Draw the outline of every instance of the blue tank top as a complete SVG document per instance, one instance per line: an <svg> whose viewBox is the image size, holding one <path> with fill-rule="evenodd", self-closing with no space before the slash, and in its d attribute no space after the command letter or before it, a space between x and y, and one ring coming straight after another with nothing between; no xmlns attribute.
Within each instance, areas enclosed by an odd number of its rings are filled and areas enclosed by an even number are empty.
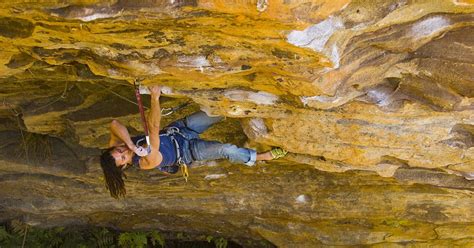
<svg viewBox="0 0 474 248"><path fill-rule="evenodd" d="M176 153L175 146L173 142L169 136L165 135L160 135L160 145L159 150L162 155L163 159L157 168L165 172L172 173L176 173L178 170L178 166L175 165L177 156ZM142 146L147 143L144 134L139 136L131 137L132 141L137 146ZM139 163L140 157L134 153L132 160L133 165L139 167Z"/></svg>

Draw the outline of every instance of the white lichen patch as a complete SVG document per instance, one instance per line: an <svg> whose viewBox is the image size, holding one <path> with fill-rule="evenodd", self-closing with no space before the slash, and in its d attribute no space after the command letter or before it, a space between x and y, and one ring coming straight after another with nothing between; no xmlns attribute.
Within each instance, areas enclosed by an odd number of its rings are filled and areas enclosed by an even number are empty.
<svg viewBox="0 0 474 248"><path fill-rule="evenodd" d="M118 71L114 69L107 69L107 72L109 76L114 77L120 77L124 75Z"/></svg>
<svg viewBox="0 0 474 248"><path fill-rule="evenodd" d="M130 61L127 63L128 67L132 69L136 72L140 74L157 75L161 73L161 72L160 68L156 65L152 63L148 63L146 64L141 62L137 60L133 60L135 61Z"/></svg>
<svg viewBox="0 0 474 248"><path fill-rule="evenodd" d="M260 135L266 135L268 134L268 130L262 118L253 118L248 122L249 126L254 133Z"/></svg>
<svg viewBox="0 0 474 248"><path fill-rule="evenodd" d="M98 9L94 8L80 8L82 9L77 9L74 11L68 14L66 17L80 20L86 22L95 21L93 20L101 19L117 17L118 15L122 14L122 10L118 11L105 8ZM55 13L51 13L52 16L60 16L60 14Z"/></svg>
<svg viewBox="0 0 474 248"><path fill-rule="evenodd" d="M173 95L174 93L172 88L167 86L161 86L161 92L166 95Z"/></svg>
<svg viewBox="0 0 474 248"><path fill-rule="evenodd" d="M299 204L304 204L308 202L309 201L309 197L303 194L299 195L297 198L296 196L295 202Z"/></svg>
<svg viewBox="0 0 474 248"><path fill-rule="evenodd" d="M94 14L81 17L76 18L79 19L85 22L93 21L93 20L113 17L116 15L104 13L96 13Z"/></svg>
<svg viewBox="0 0 474 248"><path fill-rule="evenodd" d="M205 161L205 165L209 167L215 167L219 165L217 161Z"/></svg>
<svg viewBox="0 0 474 248"><path fill-rule="evenodd" d="M263 12L267 9L268 5L268 0L257 0L257 9L259 12Z"/></svg>
<svg viewBox="0 0 474 248"><path fill-rule="evenodd" d="M443 31L451 25L451 21L448 19L444 17L439 16L435 16L426 19L420 22L413 25L410 31L411 36L418 38L434 35L435 35Z"/></svg>
<svg viewBox="0 0 474 248"><path fill-rule="evenodd" d="M239 116L243 114L245 110L241 108L238 106L233 106L227 111L230 115Z"/></svg>
<svg viewBox="0 0 474 248"><path fill-rule="evenodd" d="M233 101L248 102L252 102L258 104L269 105L273 105L279 99L276 95L262 91L256 92L240 90L229 90L224 93L224 96L229 99Z"/></svg>
<svg viewBox="0 0 474 248"><path fill-rule="evenodd" d="M375 90L368 90L366 94L367 94L368 97L375 100L375 103L379 106L387 106L391 104L392 102L392 98L390 97L394 94L391 91L388 95L387 92Z"/></svg>
<svg viewBox="0 0 474 248"><path fill-rule="evenodd" d="M139 93L143 95L145 94L150 95L151 93L148 87L141 85L139 85Z"/></svg>
<svg viewBox="0 0 474 248"><path fill-rule="evenodd" d="M470 2L465 0L453 0L453 3L457 5L461 5L465 6L470 5L474 5L474 2Z"/></svg>
<svg viewBox="0 0 474 248"><path fill-rule="evenodd" d="M305 105L303 106L307 106L307 104L311 101L313 101L316 96L300 96L300 98L301 102Z"/></svg>
<svg viewBox="0 0 474 248"><path fill-rule="evenodd" d="M333 64L333 68L339 68L340 64L340 57L337 45L335 44L333 44L330 51L330 54L325 54L328 55L330 59Z"/></svg>
<svg viewBox="0 0 474 248"><path fill-rule="evenodd" d="M333 63L336 69L339 65L339 57L338 50L335 44L326 52L325 46L330 38L335 32L339 30L344 29L344 25L342 21L339 17L335 17L331 16L325 20L314 25L302 31L292 31L287 37L287 41L291 44L301 47L306 47L322 53L329 57Z"/></svg>
<svg viewBox="0 0 474 248"><path fill-rule="evenodd" d="M462 175L468 180L474 180L474 172L467 172Z"/></svg>
<svg viewBox="0 0 474 248"><path fill-rule="evenodd" d="M214 167L219 165L217 161L210 160L212 161L194 161L192 162L192 166L193 168L203 166L210 167Z"/></svg>
<svg viewBox="0 0 474 248"><path fill-rule="evenodd" d="M200 110L204 112L209 116L212 117L214 117L221 116L217 113L216 113L212 107L203 105L200 105Z"/></svg>
<svg viewBox="0 0 474 248"><path fill-rule="evenodd" d="M201 70L199 71L203 71L206 67L207 68L211 67L211 63L208 61L206 57L201 55L202 56L180 56L178 59L177 64L182 67L195 68Z"/></svg>
<svg viewBox="0 0 474 248"><path fill-rule="evenodd" d="M92 46L92 48L90 48L93 52L99 56L104 57L111 59L114 59L120 54L106 46ZM90 44L86 43L77 43L76 45L83 49L88 47L86 46L91 46Z"/></svg>
<svg viewBox="0 0 474 248"><path fill-rule="evenodd" d="M172 95L174 94L172 88L165 86L161 86L161 93L164 95ZM143 95L144 94L150 95L151 93L148 87L143 85L139 85L139 93Z"/></svg>
<svg viewBox="0 0 474 248"><path fill-rule="evenodd" d="M341 19L337 17L330 17L325 20L310 27L302 31L292 31L287 37L287 41L292 44L298 46L303 47L307 47L320 52L323 50L324 46L327 42L333 33L338 30L344 28L344 26Z"/></svg>
<svg viewBox="0 0 474 248"><path fill-rule="evenodd" d="M306 106L308 103L313 102L329 103L333 103L337 99L336 97L324 96L301 96L300 99L302 103Z"/></svg>
<svg viewBox="0 0 474 248"><path fill-rule="evenodd" d="M208 174L210 175L206 175L204 179L207 180L214 180L227 177L227 175L225 174Z"/></svg>

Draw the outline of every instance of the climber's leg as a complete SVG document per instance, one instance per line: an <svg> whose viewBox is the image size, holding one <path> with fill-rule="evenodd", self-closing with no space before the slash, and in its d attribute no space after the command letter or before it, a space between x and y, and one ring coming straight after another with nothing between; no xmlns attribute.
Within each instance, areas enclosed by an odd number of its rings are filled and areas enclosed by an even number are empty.
<svg viewBox="0 0 474 248"><path fill-rule="evenodd" d="M190 147L191 153L194 159L200 161L220 159L228 159L231 163L235 163L244 164L252 167L257 159L257 153L254 149L242 148L238 147L232 144L225 144L220 142L214 141L208 141L200 139L194 139L190 141Z"/></svg>
<svg viewBox="0 0 474 248"><path fill-rule="evenodd" d="M170 127L172 126L176 127L180 128L180 129L185 127L191 131L198 135L202 133L209 128L214 124L224 119L222 118L224 117L209 117L206 113L202 111L199 111L192 114L174 122L167 126Z"/></svg>

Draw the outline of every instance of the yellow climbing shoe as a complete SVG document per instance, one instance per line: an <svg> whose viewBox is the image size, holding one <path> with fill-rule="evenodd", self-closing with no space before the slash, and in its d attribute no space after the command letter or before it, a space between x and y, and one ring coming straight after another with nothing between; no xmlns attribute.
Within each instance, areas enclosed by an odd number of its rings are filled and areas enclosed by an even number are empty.
<svg viewBox="0 0 474 248"><path fill-rule="evenodd" d="M273 159L278 159L283 157L287 155L288 151L285 150L281 148L276 147L278 148L273 148L270 152L271 154Z"/></svg>

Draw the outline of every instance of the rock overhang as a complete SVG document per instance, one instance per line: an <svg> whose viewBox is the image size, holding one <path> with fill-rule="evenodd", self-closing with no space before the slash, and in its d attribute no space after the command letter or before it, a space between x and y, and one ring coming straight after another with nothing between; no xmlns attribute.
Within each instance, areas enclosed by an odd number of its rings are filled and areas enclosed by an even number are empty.
<svg viewBox="0 0 474 248"><path fill-rule="evenodd" d="M474 33L472 28L474 6L468 1L309 1L302 3L285 2L185 1L144 1L140 6L128 1L55 3L51 1L42 5L19 1L15 5L3 2L0 14L0 39L3 49L0 61L3 103L0 116L6 120L1 129L9 134L20 129L28 133L44 135L63 142L79 154L67 150L62 153L86 161L97 148L106 146L107 124L112 118L118 118L137 131L141 129L133 104L123 99L133 99L132 82L139 80L145 85L161 84L171 88L172 92L163 104L178 105L190 97L196 104L191 107L194 111L200 107L212 113L239 119L252 146L281 146L293 153L287 158L292 162L308 164L319 170L331 172L372 171L382 176L398 179L413 167L431 169L414 174L421 176L404 180L447 186L440 181L423 179L423 172L438 178L437 170L470 179L474 170L473 57ZM239 129L240 122L232 120L233 131L239 133L233 141L243 144L246 138ZM449 187L466 187L463 182L454 180Z"/></svg>

